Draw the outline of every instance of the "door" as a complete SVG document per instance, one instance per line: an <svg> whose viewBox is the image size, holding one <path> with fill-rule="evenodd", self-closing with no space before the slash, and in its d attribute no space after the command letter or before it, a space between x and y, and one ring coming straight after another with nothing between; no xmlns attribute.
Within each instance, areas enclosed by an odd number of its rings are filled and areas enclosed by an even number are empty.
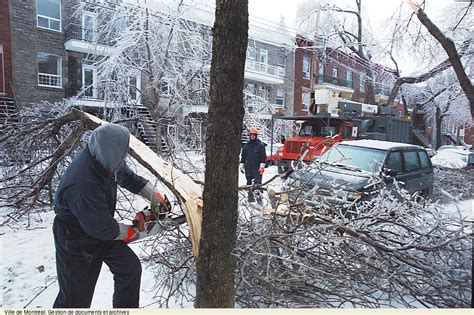
<svg viewBox="0 0 474 315"><path fill-rule="evenodd" d="M83 12L82 19L82 38L84 41L93 42L96 40L96 17L94 13L88 12Z"/></svg>
<svg viewBox="0 0 474 315"><path fill-rule="evenodd" d="M82 89L83 91L82 96L90 98L97 98L97 87L96 68L92 66L87 65L83 65L82 78Z"/></svg>

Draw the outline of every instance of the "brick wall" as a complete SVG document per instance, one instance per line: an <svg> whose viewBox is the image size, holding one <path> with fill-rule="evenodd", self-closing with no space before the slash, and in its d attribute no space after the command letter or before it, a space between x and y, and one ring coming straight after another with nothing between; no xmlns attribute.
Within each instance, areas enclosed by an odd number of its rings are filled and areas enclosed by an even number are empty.
<svg viewBox="0 0 474 315"><path fill-rule="evenodd" d="M63 42L63 33L56 31L43 29L37 27L36 16L36 0L9 0L10 6L11 35L12 51L15 52L12 59L13 69L13 83L17 104L21 106L37 103L44 101L54 102L59 101L64 97L65 93L63 88L51 88L38 86L38 74L37 53L42 52L57 55L61 57L62 61L62 87L66 86L66 66L67 60ZM62 12L62 30L64 30L65 24L64 14ZM63 8L66 1L62 0Z"/></svg>
<svg viewBox="0 0 474 315"><path fill-rule="evenodd" d="M11 41L10 22L9 15L9 9L8 0L1 0L0 3L0 45L2 46L3 54L3 75L0 71L0 93L3 92L7 94L8 96L13 97L12 82L12 65L11 60L12 56ZM3 91L3 87L5 87L5 91Z"/></svg>
<svg viewBox="0 0 474 315"><path fill-rule="evenodd" d="M294 103L293 114L300 116L307 116L310 111L302 110L303 104L302 94L303 90L310 91L311 85L311 79L303 79L303 58L305 57L309 58L314 62L311 51L301 48L297 48L295 52L294 59ZM300 38L297 38L297 46L302 47L307 47L313 44ZM314 74L310 74L310 78L312 78ZM310 69L315 69L311 65Z"/></svg>

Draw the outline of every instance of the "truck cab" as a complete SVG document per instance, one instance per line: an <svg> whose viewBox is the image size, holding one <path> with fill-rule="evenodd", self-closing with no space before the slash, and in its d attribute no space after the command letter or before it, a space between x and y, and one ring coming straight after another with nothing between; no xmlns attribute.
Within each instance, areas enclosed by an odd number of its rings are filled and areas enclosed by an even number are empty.
<svg viewBox="0 0 474 315"><path fill-rule="evenodd" d="M293 162L301 159L308 162L312 161L315 155L319 156L336 143L353 139L353 135L357 135L357 127L353 126L352 121L346 119L326 116L319 117L315 116L309 117L299 117L302 123L297 136L286 139L283 148L277 151L280 158L278 165L281 172L285 171L292 166ZM296 116L293 120L298 120Z"/></svg>

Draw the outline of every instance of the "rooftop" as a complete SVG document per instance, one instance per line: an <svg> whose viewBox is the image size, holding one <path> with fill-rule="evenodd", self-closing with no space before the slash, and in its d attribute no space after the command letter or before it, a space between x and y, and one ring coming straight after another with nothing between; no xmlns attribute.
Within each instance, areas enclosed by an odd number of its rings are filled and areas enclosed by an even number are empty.
<svg viewBox="0 0 474 315"><path fill-rule="evenodd" d="M371 140L365 139L363 140L344 141L340 144L355 146L371 148L383 150L388 150L401 147L422 148L422 147L415 145L404 143L393 142L376 140Z"/></svg>

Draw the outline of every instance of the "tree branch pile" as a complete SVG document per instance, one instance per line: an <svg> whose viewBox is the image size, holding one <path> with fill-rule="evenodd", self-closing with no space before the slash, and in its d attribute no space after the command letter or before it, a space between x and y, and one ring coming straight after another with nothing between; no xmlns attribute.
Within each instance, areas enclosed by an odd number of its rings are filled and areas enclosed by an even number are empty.
<svg viewBox="0 0 474 315"><path fill-rule="evenodd" d="M86 129L85 125L76 118L72 113L64 111L59 105L49 105L50 111L46 112L38 109L25 109L20 112L18 121L9 121L3 128L0 139L1 163L1 178L0 185L1 197L0 201L3 206L14 209L9 215L7 220L17 220L32 210L49 208L53 201L54 191L59 179L59 175L77 151L83 144L81 139Z"/></svg>
<svg viewBox="0 0 474 315"><path fill-rule="evenodd" d="M460 215L456 216L443 214L439 205L424 202L424 206L413 201L406 200L402 202L381 196L368 207L360 210L361 215L351 219L342 216L325 214L305 204L289 208L293 213L310 214L302 221L296 216L254 216L240 224L238 248L236 254L239 260L237 301L244 307L367 307L469 307L472 266L472 231Z"/></svg>

